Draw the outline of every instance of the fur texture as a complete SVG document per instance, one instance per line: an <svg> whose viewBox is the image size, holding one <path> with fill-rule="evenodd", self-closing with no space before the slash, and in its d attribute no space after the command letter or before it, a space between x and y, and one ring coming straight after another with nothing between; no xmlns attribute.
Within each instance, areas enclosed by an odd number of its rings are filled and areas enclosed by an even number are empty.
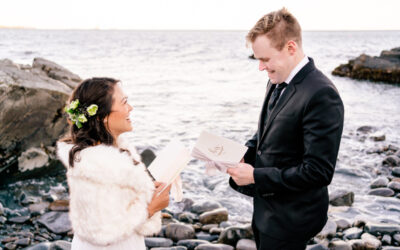
<svg viewBox="0 0 400 250"><path fill-rule="evenodd" d="M59 158L67 168L67 176L70 194L70 218L74 233L84 240L97 245L107 245L119 242L133 234L148 235L158 233L161 229L161 213L158 212L148 219L147 207L152 198L155 187L145 168L144 164L140 162L140 158L135 148L120 140L118 142L119 147L130 151L131 155L125 152L121 152L117 147L102 145L93 146L85 149L78 153L78 161L75 161L73 168L69 167L68 160L69 152L73 145L62 142L57 143L57 153ZM141 163L134 165L133 159Z"/></svg>

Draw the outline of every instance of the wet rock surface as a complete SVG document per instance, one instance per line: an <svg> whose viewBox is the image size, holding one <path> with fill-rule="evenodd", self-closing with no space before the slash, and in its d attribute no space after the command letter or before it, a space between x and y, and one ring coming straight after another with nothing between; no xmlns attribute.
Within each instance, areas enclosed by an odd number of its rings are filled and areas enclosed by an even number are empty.
<svg viewBox="0 0 400 250"><path fill-rule="evenodd" d="M351 60L346 64L342 64L333 70L332 75L349 77L354 79L367 80L378 82L396 83L400 83L400 47L394 48L388 51L382 51L379 57L375 56L374 57L367 55L363 54L356 58Z"/></svg>

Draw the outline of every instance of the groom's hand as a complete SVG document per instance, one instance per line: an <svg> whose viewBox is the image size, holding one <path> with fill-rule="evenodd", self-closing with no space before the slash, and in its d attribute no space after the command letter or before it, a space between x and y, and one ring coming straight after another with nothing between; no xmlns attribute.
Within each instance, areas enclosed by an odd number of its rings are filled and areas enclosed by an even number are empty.
<svg viewBox="0 0 400 250"><path fill-rule="evenodd" d="M227 173L230 175L237 185L242 186L251 184L255 183L253 174L254 170L254 169L250 164L244 163L239 163L236 168L228 168Z"/></svg>

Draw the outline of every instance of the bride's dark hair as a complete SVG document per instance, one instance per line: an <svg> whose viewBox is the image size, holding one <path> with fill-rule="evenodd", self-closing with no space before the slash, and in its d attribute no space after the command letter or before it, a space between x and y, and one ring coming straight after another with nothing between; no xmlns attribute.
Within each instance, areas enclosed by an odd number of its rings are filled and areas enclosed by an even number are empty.
<svg viewBox="0 0 400 250"><path fill-rule="evenodd" d="M93 116L87 117L87 122L83 123L81 128L78 128L74 123L70 122L70 131L68 135L60 141L74 144L69 153L69 164L72 168L76 159L76 154L87 147L96 145L100 143L107 145L114 145L114 139L107 127L104 123L104 119L111 113L114 89L119 80L111 78L91 78L85 80L77 86L69 98L69 102L79 99L79 107L83 107L85 108L95 103L98 107L97 113Z"/></svg>

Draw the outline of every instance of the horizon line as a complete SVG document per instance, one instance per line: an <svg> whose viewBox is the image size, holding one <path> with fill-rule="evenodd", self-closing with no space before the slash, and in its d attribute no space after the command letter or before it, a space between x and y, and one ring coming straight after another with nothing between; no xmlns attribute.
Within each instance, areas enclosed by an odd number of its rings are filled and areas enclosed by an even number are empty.
<svg viewBox="0 0 400 250"><path fill-rule="evenodd" d="M38 28L34 27L12 26L1 26L0 24L0 29L29 30L36 30L69 31L241 31L245 32L250 29L148 29L126 28ZM324 29L326 30L320 29L304 29L303 32L346 32L369 31L400 31L400 29Z"/></svg>

